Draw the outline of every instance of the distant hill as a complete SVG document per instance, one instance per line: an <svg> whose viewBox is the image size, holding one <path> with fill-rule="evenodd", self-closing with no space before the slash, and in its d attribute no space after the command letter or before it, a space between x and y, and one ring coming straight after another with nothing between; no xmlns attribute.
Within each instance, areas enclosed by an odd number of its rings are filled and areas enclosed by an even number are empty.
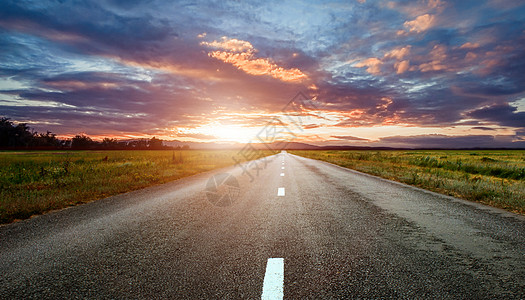
<svg viewBox="0 0 525 300"><path fill-rule="evenodd" d="M174 147L179 147L188 146L192 149L201 150L210 150L231 149L241 149L245 144L233 143L218 143L196 142L191 142L175 140L171 141L164 141L163 144L167 146Z"/></svg>
<svg viewBox="0 0 525 300"><path fill-rule="evenodd" d="M168 146L177 147L186 145L190 147L190 149L200 149L204 150L208 149L212 150L223 149L241 149L247 146L247 144L241 143L222 143L190 142L186 142L175 140L171 141L164 141L164 145ZM279 142L272 143L265 144L261 143L253 143L249 145L257 149L286 150L309 150L322 149L322 147L317 146L304 143L294 142L287 143Z"/></svg>
<svg viewBox="0 0 525 300"><path fill-rule="evenodd" d="M275 142L266 144L260 143L254 143L250 144L251 147L262 150L268 149L273 150L392 150L395 148L383 147L375 147L353 146L318 146L305 143L295 142ZM181 147L185 145L189 146L190 149L203 150L218 150L222 149L226 150L237 149L241 149L247 146L247 144L235 143L217 143L195 142L184 142L182 141L174 140L172 141L164 141L164 145L174 147Z"/></svg>

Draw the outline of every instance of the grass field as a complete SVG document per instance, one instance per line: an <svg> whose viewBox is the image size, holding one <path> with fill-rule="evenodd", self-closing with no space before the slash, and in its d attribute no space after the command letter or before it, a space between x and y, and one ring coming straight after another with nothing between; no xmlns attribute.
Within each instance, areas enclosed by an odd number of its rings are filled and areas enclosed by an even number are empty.
<svg viewBox="0 0 525 300"><path fill-rule="evenodd" d="M512 150L494 151L490 150L470 151L417 151L413 151L290 151L291 153L336 164L348 168L413 185L434 191L464 199L479 202L525 215L525 150Z"/></svg>
<svg viewBox="0 0 525 300"><path fill-rule="evenodd" d="M16 152L10 151L0 152L0 223L8 223L18 219L24 219L36 214L40 214L47 211L87 202L93 200L157 184L163 183L202 172L235 164L231 156L238 158L238 150L226 151L199 151L195 150L179 151L163 150L165 151L59 151L52 152L40 151ZM271 153L262 152L263 156Z"/></svg>

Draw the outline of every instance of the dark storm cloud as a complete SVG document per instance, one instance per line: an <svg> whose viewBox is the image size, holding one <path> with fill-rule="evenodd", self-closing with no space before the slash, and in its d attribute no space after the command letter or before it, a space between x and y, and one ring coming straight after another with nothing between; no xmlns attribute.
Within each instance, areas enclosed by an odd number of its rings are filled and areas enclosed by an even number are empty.
<svg viewBox="0 0 525 300"><path fill-rule="evenodd" d="M481 108L473 111L468 114L471 117L478 119L495 122L505 126L518 127L525 128L525 112L516 112L518 109L507 104L503 104L501 105L495 105Z"/></svg>
<svg viewBox="0 0 525 300"><path fill-rule="evenodd" d="M124 49L128 51L145 50L147 43L157 41L176 34L163 20L158 20L147 14L139 17L129 16L122 16L104 9L97 1L87 2L81 1L77 2L71 1L65 1L61 3L43 2L39 4L23 6L28 3L6 1L1 4L0 9L1 23L4 27L43 36L55 40L82 46L90 45L82 41L98 42L98 46L110 48Z"/></svg>
<svg viewBox="0 0 525 300"><path fill-rule="evenodd" d="M474 126L476 127L472 127L472 129L479 130L490 131L494 131L497 130L493 128L478 126Z"/></svg>

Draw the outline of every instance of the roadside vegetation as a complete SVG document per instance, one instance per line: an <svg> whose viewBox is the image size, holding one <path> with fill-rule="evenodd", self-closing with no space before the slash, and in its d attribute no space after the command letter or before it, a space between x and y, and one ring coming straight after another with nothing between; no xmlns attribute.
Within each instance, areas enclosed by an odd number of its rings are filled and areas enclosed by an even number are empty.
<svg viewBox="0 0 525 300"><path fill-rule="evenodd" d="M474 201L501 208L525 215L525 150L481 150L477 151L467 150L456 151L452 150L426 151L315 151L288 151L294 154L328 162L378 176L464 199Z"/></svg>
<svg viewBox="0 0 525 300"><path fill-rule="evenodd" d="M170 150L159 151L151 150L147 151L30 151L21 152L9 151L0 152L0 223L8 223L18 219L23 219L52 210L87 202L117 194L154 185L163 183L198 173L235 164L232 158L239 150L224 151ZM261 155L270 155L267 153L262 151Z"/></svg>

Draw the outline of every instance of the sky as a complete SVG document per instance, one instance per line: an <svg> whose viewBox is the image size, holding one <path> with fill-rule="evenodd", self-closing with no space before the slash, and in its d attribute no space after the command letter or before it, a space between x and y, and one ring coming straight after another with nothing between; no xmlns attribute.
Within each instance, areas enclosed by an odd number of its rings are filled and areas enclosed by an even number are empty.
<svg viewBox="0 0 525 300"><path fill-rule="evenodd" d="M319 145L344 145L410 147L525 147L525 3L521 0L447 0L385 1L359 0L333 1L202 1L136 0L48 1L2 0L0 4L0 116L29 125L39 132L50 131L63 138L83 133L93 137L135 138L155 136L167 140L202 142L256 142L259 135L277 121L290 132L295 141Z"/></svg>

